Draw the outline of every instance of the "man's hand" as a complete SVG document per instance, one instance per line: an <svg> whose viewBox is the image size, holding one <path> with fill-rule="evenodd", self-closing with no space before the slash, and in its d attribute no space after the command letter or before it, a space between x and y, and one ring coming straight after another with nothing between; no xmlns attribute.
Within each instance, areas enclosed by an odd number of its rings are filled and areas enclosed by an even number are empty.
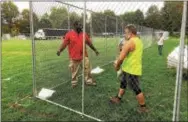
<svg viewBox="0 0 188 122"><path fill-rule="evenodd" d="M99 54L99 52L97 51L95 51L97 57Z"/></svg>
<svg viewBox="0 0 188 122"><path fill-rule="evenodd" d="M99 55L99 53L96 49L92 43L88 43L88 46L94 51L97 56Z"/></svg>
<svg viewBox="0 0 188 122"><path fill-rule="evenodd" d="M60 56L61 52L59 51L57 51L56 55L57 53L57 56Z"/></svg>
<svg viewBox="0 0 188 122"><path fill-rule="evenodd" d="M115 70L118 71L120 69L120 65L118 65L117 60L116 60L113 65L114 65Z"/></svg>

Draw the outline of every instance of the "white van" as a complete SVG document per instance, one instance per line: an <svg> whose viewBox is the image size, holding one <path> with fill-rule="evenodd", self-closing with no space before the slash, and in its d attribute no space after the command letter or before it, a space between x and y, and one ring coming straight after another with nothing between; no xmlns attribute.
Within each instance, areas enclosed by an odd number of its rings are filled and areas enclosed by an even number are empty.
<svg viewBox="0 0 188 122"><path fill-rule="evenodd" d="M39 40L46 39L45 32L44 33L43 29L40 29L35 33L34 38L37 39L41 39Z"/></svg>

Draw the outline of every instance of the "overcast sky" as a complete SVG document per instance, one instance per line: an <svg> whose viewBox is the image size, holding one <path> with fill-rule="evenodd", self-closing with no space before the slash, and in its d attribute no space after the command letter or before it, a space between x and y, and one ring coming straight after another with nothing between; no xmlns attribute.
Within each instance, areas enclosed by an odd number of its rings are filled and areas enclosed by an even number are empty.
<svg viewBox="0 0 188 122"><path fill-rule="evenodd" d="M87 2L86 7L87 5L87 9L90 9L97 12L106 10L107 9L113 10L117 15L122 14L129 11L134 11L138 9L142 10L145 13L151 5L157 5L160 10L163 6L163 2ZM64 6L60 3L54 2L33 2L34 12L38 14L38 15L42 15L47 12L49 12L52 7L54 6L59 7ZM18 7L20 12L21 11L24 9L28 9L29 7L29 3L27 2L14 2ZM83 2L69 2L69 3L77 6L82 7L84 6ZM82 10L71 7L70 8L71 11L81 12Z"/></svg>

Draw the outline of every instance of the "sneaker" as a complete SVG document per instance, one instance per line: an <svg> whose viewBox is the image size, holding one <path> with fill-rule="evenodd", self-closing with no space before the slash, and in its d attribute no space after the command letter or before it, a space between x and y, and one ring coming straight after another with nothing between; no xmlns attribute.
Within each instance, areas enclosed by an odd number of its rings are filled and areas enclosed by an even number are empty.
<svg viewBox="0 0 188 122"><path fill-rule="evenodd" d="M119 97L115 96L116 97L112 97L110 100L111 103L118 104L122 101L121 100Z"/></svg>
<svg viewBox="0 0 188 122"><path fill-rule="evenodd" d="M87 85L94 86L98 85L96 83L96 81L92 80L94 81L90 81L84 83Z"/></svg>
<svg viewBox="0 0 188 122"><path fill-rule="evenodd" d="M85 84L91 86L96 86L96 82L90 82L92 83L88 82L90 83L86 82Z"/></svg>
<svg viewBox="0 0 188 122"><path fill-rule="evenodd" d="M78 84L72 84L72 88L75 88L77 85Z"/></svg>
<svg viewBox="0 0 188 122"><path fill-rule="evenodd" d="M138 112L141 113L148 113L150 111L145 107L139 107Z"/></svg>

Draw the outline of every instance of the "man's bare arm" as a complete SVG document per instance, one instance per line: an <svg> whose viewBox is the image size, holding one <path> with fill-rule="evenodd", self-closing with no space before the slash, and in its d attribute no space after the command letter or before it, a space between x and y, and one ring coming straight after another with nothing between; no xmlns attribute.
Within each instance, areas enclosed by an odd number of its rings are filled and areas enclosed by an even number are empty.
<svg viewBox="0 0 188 122"><path fill-rule="evenodd" d="M97 54L95 55L99 55L99 53L92 43L88 43L88 46Z"/></svg>
<svg viewBox="0 0 188 122"><path fill-rule="evenodd" d="M128 54L130 52L134 50L135 49L135 45L133 40L129 40L126 44L124 44L122 51L121 50L120 55L116 63L117 64L114 64L116 70L120 70L119 69L124 60Z"/></svg>
<svg viewBox="0 0 188 122"><path fill-rule="evenodd" d="M60 46L57 52L57 55L60 56L61 52L67 47L68 43L67 44L64 40L63 42Z"/></svg>

